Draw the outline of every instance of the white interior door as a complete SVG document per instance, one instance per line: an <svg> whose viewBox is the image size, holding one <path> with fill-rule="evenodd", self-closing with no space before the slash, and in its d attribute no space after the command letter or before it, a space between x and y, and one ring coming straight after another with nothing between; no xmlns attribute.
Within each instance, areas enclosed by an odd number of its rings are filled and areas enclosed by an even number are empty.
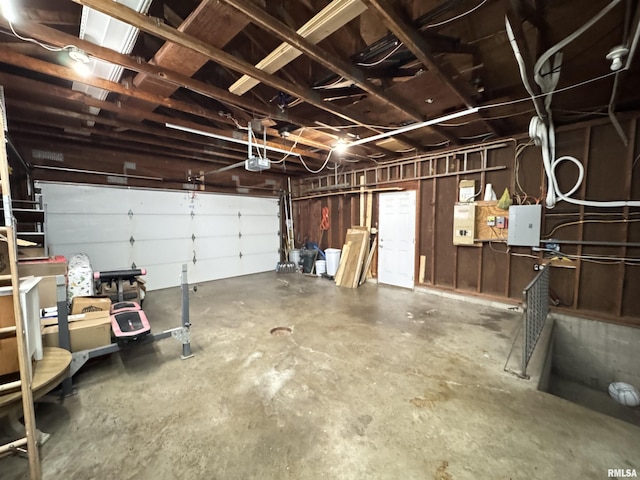
<svg viewBox="0 0 640 480"><path fill-rule="evenodd" d="M414 288L415 254L416 195L416 191L405 191L401 192L381 193L379 199L378 282L406 288Z"/></svg>

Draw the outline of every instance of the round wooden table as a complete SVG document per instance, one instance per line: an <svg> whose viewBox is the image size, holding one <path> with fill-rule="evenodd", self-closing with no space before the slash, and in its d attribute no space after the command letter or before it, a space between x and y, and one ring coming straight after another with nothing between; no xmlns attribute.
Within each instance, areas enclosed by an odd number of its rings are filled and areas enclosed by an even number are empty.
<svg viewBox="0 0 640 480"><path fill-rule="evenodd" d="M72 356L70 352L61 348L45 347L43 350L43 359L33 363L33 378L32 387L34 400L40 398L48 393L61 383L68 374ZM3 428L7 434L13 433L18 437L24 436L24 429L17 420L22 409L22 395L20 390L0 396L0 421L6 425ZM39 434L42 444L48 436Z"/></svg>

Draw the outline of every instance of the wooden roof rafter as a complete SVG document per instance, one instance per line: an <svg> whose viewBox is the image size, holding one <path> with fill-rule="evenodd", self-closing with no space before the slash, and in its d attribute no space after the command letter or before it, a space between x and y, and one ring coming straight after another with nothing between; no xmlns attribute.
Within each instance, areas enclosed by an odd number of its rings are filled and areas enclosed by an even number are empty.
<svg viewBox="0 0 640 480"><path fill-rule="evenodd" d="M254 23L277 37L283 41L293 46L324 67L350 81L375 98L407 115L417 121L425 121L425 116L409 103L385 91L366 79L365 74L358 68L328 53L322 48L305 39L294 30L246 0L222 0L244 14ZM455 136L443 129L431 127L433 130L445 139L455 143L460 143Z"/></svg>
<svg viewBox="0 0 640 480"><path fill-rule="evenodd" d="M458 72L437 60L432 49L427 42L413 26L409 25L393 8L386 0L362 0L369 8L377 13L391 31L416 57L430 72L439 79L470 109L478 105L467 92L467 88L454 78L458 76ZM500 135L498 130L489 120L484 120L485 125L494 133Z"/></svg>

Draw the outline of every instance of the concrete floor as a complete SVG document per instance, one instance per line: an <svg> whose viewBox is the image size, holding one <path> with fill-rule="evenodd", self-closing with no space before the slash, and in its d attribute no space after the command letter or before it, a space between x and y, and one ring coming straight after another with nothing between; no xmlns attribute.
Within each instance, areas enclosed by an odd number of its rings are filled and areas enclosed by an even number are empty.
<svg viewBox="0 0 640 480"><path fill-rule="evenodd" d="M609 468L640 468L640 428L536 390L534 385L502 371L521 314L370 283L356 290L338 288L330 281L297 275L268 273L199 285L197 293L190 294L194 359L179 360L180 345L169 339L92 363L77 374L78 395L59 403L51 401L40 404L37 413L39 426L53 436L42 449L44 479L153 479L424 479L447 480L476 479L605 479ZM155 329L177 325L180 314L179 289L151 292L144 305ZM4 480L25 479L26 460L12 457L0 460L0 477ZM273 336L268 332L275 326L292 326L291 336Z"/></svg>

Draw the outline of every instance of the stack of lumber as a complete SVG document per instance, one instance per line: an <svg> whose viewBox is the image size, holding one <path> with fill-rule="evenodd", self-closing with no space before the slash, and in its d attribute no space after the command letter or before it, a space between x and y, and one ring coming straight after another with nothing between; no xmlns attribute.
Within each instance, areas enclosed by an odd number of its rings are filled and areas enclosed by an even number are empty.
<svg viewBox="0 0 640 480"><path fill-rule="evenodd" d="M371 264L377 243L375 238L371 246L369 229L366 227L352 227L347 232L344 245L342 251L339 267L335 277L335 281L338 286L350 288L356 288L365 281Z"/></svg>

